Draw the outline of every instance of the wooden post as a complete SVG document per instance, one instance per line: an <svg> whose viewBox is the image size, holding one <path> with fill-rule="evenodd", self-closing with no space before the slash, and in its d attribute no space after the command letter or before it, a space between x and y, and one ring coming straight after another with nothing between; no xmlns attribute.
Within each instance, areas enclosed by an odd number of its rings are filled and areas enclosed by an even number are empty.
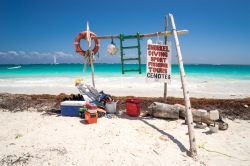
<svg viewBox="0 0 250 166"><path fill-rule="evenodd" d="M94 74L94 69L93 60L93 56L91 52L89 56L90 56L90 61L92 73L92 84L95 89L95 85Z"/></svg>
<svg viewBox="0 0 250 166"><path fill-rule="evenodd" d="M193 128L193 119L191 109L191 105L189 97L189 93L187 89L186 84L185 73L183 64L182 55L178 38L175 24L173 15L171 14L169 14L172 26L172 34L173 32L175 42L177 55L179 64L179 68L180 72L182 85L183 93L185 101L186 117L188 125L188 130L190 146L190 153L192 157L196 156L197 154L196 143L195 136Z"/></svg>
<svg viewBox="0 0 250 166"><path fill-rule="evenodd" d="M84 71L86 74L87 70L87 64L85 60L84 62Z"/></svg>
<svg viewBox="0 0 250 166"><path fill-rule="evenodd" d="M87 69L87 63L84 56L83 57L83 63L84 67L83 68L83 72L86 73Z"/></svg>
<svg viewBox="0 0 250 166"><path fill-rule="evenodd" d="M168 28L168 18L169 17L165 16L164 27L164 31L166 32ZM165 81L164 86L164 100L166 100L167 94L167 84ZM164 43L166 46L167 43L167 39L168 41L167 36L168 35L164 35Z"/></svg>
<svg viewBox="0 0 250 166"><path fill-rule="evenodd" d="M88 22L87 23L87 30L86 30L87 32L86 41L87 39L88 47L89 54L90 58L89 56L90 60L92 74L92 84L95 89L94 71L93 58L93 52L91 50L91 43L90 30Z"/></svg>

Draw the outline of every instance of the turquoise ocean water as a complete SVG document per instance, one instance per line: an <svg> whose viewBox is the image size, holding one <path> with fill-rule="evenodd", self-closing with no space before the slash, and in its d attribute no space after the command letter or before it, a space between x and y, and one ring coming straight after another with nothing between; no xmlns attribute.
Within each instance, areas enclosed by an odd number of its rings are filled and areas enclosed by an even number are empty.
<svg viewBox="0 0 250 166"><path fill-rule="evenodd" d="M35 77L75 77L85 75L91 75L91 69L88 65L87 69L87 73L83 73L83 64L59 64L55 65L51 64L30 64L28 65L0 65L0 79L8 78L12 78ZM197 65L189 64L185 65L185 69L186 73L189 77L213 77L228 78L244 80L250 80L250 65ZM95 75L104 77L117 76L121 76L121 64L95 64ZM172 66L172 74L177 75L179 71L178 69L178 65L174 64ZM138 66L134 64L127 64L125 67L126 69L135 68ZM144 63L142 66L142 75L145 74L146 69L146 65ZM129 76L133 75L134 76L138 75L138 73L126 73L125 76ZM16 66L20 66L16 68Z"/></svg>

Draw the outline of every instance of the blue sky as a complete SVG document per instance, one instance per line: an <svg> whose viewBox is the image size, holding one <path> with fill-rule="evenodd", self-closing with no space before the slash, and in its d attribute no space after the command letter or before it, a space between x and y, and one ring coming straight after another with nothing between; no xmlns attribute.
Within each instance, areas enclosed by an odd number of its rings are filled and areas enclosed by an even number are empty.
<svg viewBox="0 0 250 166"><path fill-rule="evenodd" d="M171 12L174 15L177 29L187 29L191 32L187 35L179 36L185 63L218 64L250 64L250 1L248 0L178 0L156 0L152 1L146 0L141 1L129 0L123 1L107 0L103 1L93 0L87 1L81 0L0 0L0 64L7 63L52 63L54 55L57 55L59 63L73 63L82 62L82 57L76 54L73 45L74 39L79 32L85 30L86 22L89 21L90 25L90 29L98 35L106 35L123 33L125 34L146 33L162 31L164 27L164 16ZM98 62L103 62L120 63L120 55L113 57L108 56L106 52L106 47L111 41L102 39ZM141 43L142 47L143 61L145 61L146 47L146 39L143 39ZM174 47L173 49L173 61L176 62ZM157 38L151 38L154 42ZM120 41L116 40L117 46ZM173 42L173 38L168 39Z"/></svg>

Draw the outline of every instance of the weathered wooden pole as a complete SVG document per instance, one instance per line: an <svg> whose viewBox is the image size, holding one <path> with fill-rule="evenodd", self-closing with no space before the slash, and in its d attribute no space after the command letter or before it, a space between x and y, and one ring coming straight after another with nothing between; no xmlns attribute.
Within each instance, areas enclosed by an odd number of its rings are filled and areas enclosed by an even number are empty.
<svg viewBox="0 0 250 166"><path fill-rule="evenodd" d="M172 32L166 31L162 32L157 32L146 34L140 34L139 37L141 38L152 37L165 35L163 36L171 36L172 34ZM109 36L100 36L94 37L92 38L103 39L119 39L120 37L120 35L113 35ZM186 34L190 31L186 30L181 30L177 31L178 36L179 35ZM136 35L130 35L128 36L136 38L138 36Z"/></svg>
<svg viewBox="0 0 250 166"><path fill-rule="evenodd" d="M185 73L183 63L182 55L178 38L175 24L173 15L171 14L169 14L172 26L172 30L175 42L177 55L179 64L179 68L180 72L182 85L183 93L185 101L186 117L188 125L188 130L190 146L190 155L193 157L197 155L196 143L195 136L193 128L193 119L191 109L191 105L190 101L189 94L186 84Z"/></svg>
<svg viewBox="0 0 250 166"><path fill-rule="evenodd" d="M166 15L165 17L164 21L165 19L164 24L164 31L167 32L168 28L168 18ZM164 100L166 100L167 94L167 84L165 81L164 86ZM167 40L167 35L164 35L164 43L166 46L167 42L168 38Z"/></svg>
<svg viewBox="0 0 250 166"><path fill-rule="evenodd" d="M83 70L86 74L87 70L87 63L85 59L83 60L84 68Z"/></svg>
<svg viewBox="0 0 250 166"><path fill-rule="evenodd" d="M91 69L92 73L92 84L95 89L94 71L93 58L93 54L91 50L91 42L90 31L88 21L87 23L87 32L86 39L88 44L88 48L89 52L88 50L89 55L86 56L89 56L90 60Z"/></svg>
<svg viewBox="0 0 250 166"><path fill-rule="evenodd" d="M93 56L91 52L89 56L90 56L90 61L92 73L92 84L95 89L95 85L94 74L94 69L93 60Z"/></svg>

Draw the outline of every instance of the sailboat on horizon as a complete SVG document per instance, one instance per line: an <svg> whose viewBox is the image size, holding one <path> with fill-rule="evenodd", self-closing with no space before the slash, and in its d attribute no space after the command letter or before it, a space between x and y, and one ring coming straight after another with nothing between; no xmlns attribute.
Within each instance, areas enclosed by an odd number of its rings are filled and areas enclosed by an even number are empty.
<svg viewBox="0 0 250 166"><path fill-rule="evenodd" d="M53 62L54 65L59 64L57 61L56 55L54 55L54 64Z"/></svg>

